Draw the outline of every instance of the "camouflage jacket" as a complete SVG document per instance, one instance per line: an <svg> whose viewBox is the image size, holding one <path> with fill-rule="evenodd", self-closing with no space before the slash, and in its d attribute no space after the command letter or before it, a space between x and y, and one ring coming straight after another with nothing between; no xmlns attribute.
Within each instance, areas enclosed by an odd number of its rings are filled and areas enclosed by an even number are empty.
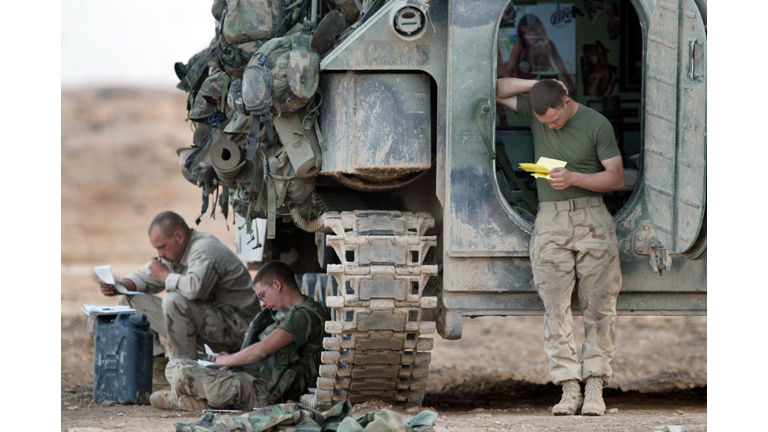
<svg viewBox="0 0 768 432"><path fill-rule="evenodd" d="M326 335L323 324L327 319L327 312L323 306L310 298L303 303L275 312L263 309L252 322L245 337L242 349L264 339L275 329L280 328L292 334L295 341L279 350L274 356L258 364L239 367L244 371L263 380L268 393L268 402L272 404L287 400L297 400L317 381L323 339Z"/></svg>
<svg viewBox="0 0 768 432"><path fill-rule="evenodd" d="M150 275L150 263L125 277L135 283L137 291L153 294L164 290L177 292L189 300L209 303L214 307L230 313L237 313L247 321L252 319L259 310L256 294L253 290L250 275L240 259L213 235L193 229L188 245L178 264L173 266L166 260L160 259L172 273L163 281L159 281Z"/></svg>

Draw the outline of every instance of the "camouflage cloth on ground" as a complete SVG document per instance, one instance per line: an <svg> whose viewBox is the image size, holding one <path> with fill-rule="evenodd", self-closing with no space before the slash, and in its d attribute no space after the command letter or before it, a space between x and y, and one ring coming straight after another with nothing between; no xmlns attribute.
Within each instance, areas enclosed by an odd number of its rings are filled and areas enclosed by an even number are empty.
<svg viewBox="0 0 768 432"><path fill-rule="evenodd" d="M318 431L356 432L360 431L375 432L401 431L406 432L429 432L437 418L437 413L426 410L413 418L405 420L401 415L387 410L369 413L363 416L352 418L347 416L350 410L349 402L343 402L322 413L303 405L294 403L269 406L235 417L207 413L194 423L174 423L177 432L267 431L303 432Z"/></svg>

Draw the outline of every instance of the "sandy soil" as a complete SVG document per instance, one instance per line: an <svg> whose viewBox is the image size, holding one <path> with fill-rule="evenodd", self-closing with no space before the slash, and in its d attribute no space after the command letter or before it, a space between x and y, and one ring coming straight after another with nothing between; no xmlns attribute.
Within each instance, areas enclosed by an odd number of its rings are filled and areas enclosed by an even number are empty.
<svg viewBox="0 0 768 432"><path fill-rule="evenodd" d="M146 238L146 225L157 212L172 208L191 222L200 214L200 191L180 177L175 149L190 144L192 134L185 120L183 92L149 92L120 89L102 89L62 93L61 360L61 431L174 431L173 422L192 422L200 415L163 411L144 405L119 405L97 404L92 401L93 365L93 342L85 331L86 316L81 312L81 304L116 304L116 299L100 296L91 267L110 263L118 277L144 263L154 253ZM436 334L431 371L424 407L439 412L437 425L456 431L517 430L575 431L608 430L649 431L662 426L681 425L686 431L707 430L707 317L620 317L617 324L618 352L614 361L614 379L605 393L609 413L603 417L552 417L548 410L559 400L559 388L548 383L547 360L541 341L541 317L489 317L465 320L462 340L446 341ZM213 221L206 214L200 226L234 247L234 229L220 215ZM386 407L383 403L356 407L355 414Z"/></svg>

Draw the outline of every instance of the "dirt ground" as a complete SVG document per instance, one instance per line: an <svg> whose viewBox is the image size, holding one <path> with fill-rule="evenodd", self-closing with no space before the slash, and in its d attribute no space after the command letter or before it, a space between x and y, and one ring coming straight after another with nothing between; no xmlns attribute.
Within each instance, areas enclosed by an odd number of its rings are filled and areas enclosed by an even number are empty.
<svg viewBox="0 0 768 432"><path fill-rule="evenodd" d="M92 399L93 369L93 342L85 330L86 317L80 308L82 304L117 304L117 299L100 296L92 266L110 264L118 278L146 262L154 253L146 238L146 225L156 213L170 208L192 222L200 213L201 191L185 181L180 174L175 149L191 144L192 131L185 121L185 97L181 91L166 92L115 89L62 92L61 241L61 430L85 432L116 431L174 431L173 422L192 422L199 414L162 411L147 405L96 404ZM599 430L646 431L662 430L666 426L682 426L684 431L698 431L707 429L707 317L619 317L617 327L618 351L613 363L614 377L605 394L608 411L606 417L552 417L549 410L559 399L559 388L548 383L547 359L541 343L541 317L488 317L464 320L463 339L448 342L436 334L425 406L439 413L437 425L456 431L516 430L537 431L586 431ZM213 220L205 215L199 228L212 233L234 248L234 228L219 215ZM355 415L387 406L380 403L355 407ZM407 417L415 415L393 406ZM576 340L584 340L582 330ZM582 322L576 318L577 330Z"/></svg>

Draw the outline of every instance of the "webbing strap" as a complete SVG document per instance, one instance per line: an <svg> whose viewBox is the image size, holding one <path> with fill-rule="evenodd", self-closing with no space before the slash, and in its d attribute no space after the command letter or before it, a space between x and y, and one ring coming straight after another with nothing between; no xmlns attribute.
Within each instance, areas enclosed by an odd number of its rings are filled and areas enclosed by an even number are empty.
<svg viewBox="0 0 768 432"><path fill-rule="evenodd" d="M316 134L318 139L318 143L322 151L327 152L327 148L326 148L322 133L321 133L317 117L315 117L314 120L314 126Z"/></svg>
<svg viewBox="0 0 768 432"><path fill-rule="evenodd" d="M272 176L267 176L267 198L268 208L267 231L267 239L275 239L276 223L276 207L277 193L275 188L275 184Z"/></svg>
<svg viewBox="0 0 768 432"><path fill-rule="evenodd" d="M224 73L225 77L224 82L222 88L222 93L220 101L221 106L219 108L223 111L224 111L227 104L227 98L229 90L229 87L232 80L230 76L231 75Z"/></svg>

